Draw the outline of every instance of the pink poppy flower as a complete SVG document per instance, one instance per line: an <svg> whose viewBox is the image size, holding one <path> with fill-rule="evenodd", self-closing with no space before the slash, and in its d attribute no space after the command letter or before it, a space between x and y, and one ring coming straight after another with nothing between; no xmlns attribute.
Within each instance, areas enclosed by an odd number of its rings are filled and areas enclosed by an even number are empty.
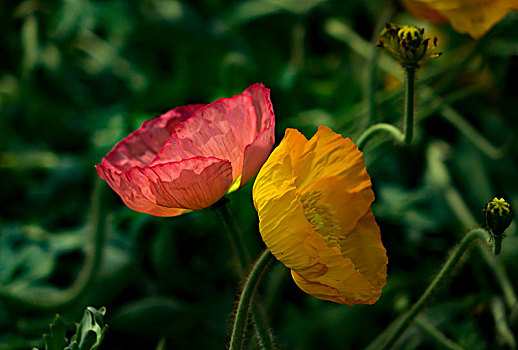
<svg viewBox="0 0 518 350"><path fill-rule="evenodd" d="M176 216L192 210L204 209L214 203L227 193L231 192L242 186L254 176L268 157L274 142L274 132L275 118L268 90L262 84L254 84L242 93L231 98L222 98L208 105L194 105L179 107L151 120L144 122L141 127L118 143L96 167L98 173L122 199L127 206L136 211L158 216Z"/></svg>

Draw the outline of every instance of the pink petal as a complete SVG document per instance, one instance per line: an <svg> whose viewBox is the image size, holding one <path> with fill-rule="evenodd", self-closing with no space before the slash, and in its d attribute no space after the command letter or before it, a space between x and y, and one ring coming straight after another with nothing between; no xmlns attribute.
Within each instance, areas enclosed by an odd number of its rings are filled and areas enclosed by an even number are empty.
<svg viewBox="0 0 518 350"><path fill-rule="evenodd" d="M206 158L198 157L175 162L164 163L146 167L134 167L124 172L114 171L102 164L97 166L99 176L105 179L113 190L117 192L128 207L137 211L159 216L174 216L179 215L189 210L196 210L208 207L224 196L232 182L231 167L229 161L213 158Z"/></svg>
<svg viewBox="0 0 518 350"><path fill-rule="evenodd" d="M103 165L117 171L125 171L135 166L143 167L149 165L156 156L169 137L174 127L191 116L197 110L204 105L191 105L177 108L149 121L145 121L142 126L117 144L102 161Z"/></svg>
<svg viewBox="0 0 518 350"><path fill-rule="evenodd" d="M235 181L241 174L243 165L244 151L246 146L253 142L257 134L257 118L251 96L238 95L231 98L222 98L196 111L191 118L186 120L174 128L171 136L151 164L153 165L174 160L185 159L195 157L212 157L229 160L232 165L232 177Z"/></svg>
<svg viewBox="0 0 518 350"><path fill-rule="evenodd" d="M242 173L241 186L247 183L260 169L269 156L275 140L274 131L274 126L273 124L265 130L249 145L245 148L243 168Z"/></svg>
<svg viewBox="0 0 518 350"><path fill-rule="evenodd" d="M245 184L257 173L268 157L275 141L275 117L270 97L270 90L265 88L262 84L254 84L247 89L243 94L247 95L252 97L252 101L257 115L257 126L258 134L251 144L250 143L245 149L241 183L241 187Z"/></svg>
<svg viewBox="0 0 518 350"><path fill-rule="evenodd" d="M243 94L252 97L252 102L254 106L256 112L257 118L257 135L261 134L265 130L270 128L275 125L275 116L273 111L273 107L270 98L270 90L266 88L261 84L253 84L243 92Z"/></svg>

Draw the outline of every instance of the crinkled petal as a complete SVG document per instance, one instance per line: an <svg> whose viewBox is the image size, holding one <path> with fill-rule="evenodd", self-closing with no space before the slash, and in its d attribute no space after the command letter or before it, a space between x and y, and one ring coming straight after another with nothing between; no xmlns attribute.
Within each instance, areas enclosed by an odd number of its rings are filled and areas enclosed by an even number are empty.
<svg viewBox="0 0 518 350"><path fill-rule="evenodd" d="M293 145L306 142L305 138L295 130L288 129L282 142L271 154L268 160L260 170L253 187L253 201L259 216L259 224L260 232L264 241L273 254L289 268L300 270L304 270L308 273L322 274L325 268L317 262L318 256L317 250L314 244L314 232L310 223L306 220L299 196L293 183L290 151L294 150Z"/></svg>
<svg viewBox="0 0 518 350"><path fill-rule="evenodd" d="M284 138L268 159L258 174L253 190L254 203L259 216L261 234L267 246L277 258L292 270L293 279L302 290L316 297L344 304L371 304L377 301L386 282L386 255L379 234L379 229L370 210L370 205L374 199L369 178L365 170L362 154L350 140L344 139L327 128L321 127L315 136L309 141L295 130L287 130ZM316 231L306 217L302 203L302 194L315 191L321 194L318 205L324 205L329 211L326 215L337 220L338 227L328 226L331 230ZM336 239L329 239L328 235L335 235Z"/></svg>
<svg viewBox="0 0 518 350"><path fill-rule="evenodd" d="M341 135L335 133L330 129L324 126L320 126L317 133L308 141L300 155L296 158L294 166L294 172L296 175L295 183L299 192L302 193L308 192L313 186L317 182L328 177L336 177L342 179L343 183L346 187L342 189L349 192L359 192L371 187L371 181L366 171L363 158L363 154L349 138L344 139Z"/></svg>
<svg viewBox="0 0 518 350"><path fill-rule="evenodd" d="M318 241L319 263L326 267L325 273L317 276L308 274L303 271L292 269L292 277L299 287L305 292L318 298L344 304L352 305L357 304L373 304L379 297L380 290L376 292L364 275L358 270L350 259L342 256L338 248L329 248L325 243L321 236Z"/></svg>
<svg viewBox="0 0 518 350"><path fill-rule="evenodd" d="M379 229L372 211L368 210L358 222L355 228L344 237L340 242L342 256L351 259L356 269L368 280L374 291L380 294L382 288L386 283L386 266L388 262L385 249L382 243Z"/></svg>
<svg viewBox="0 0 518 350"><path fill-rule="evenodd" d="M238 95L231 98L223 98L196 111L193 116L177 126L151 165L167 161L185 159L195 157L213 157L230 161L233 171L233 181L241 175L245 147L254 141L257 130L257 118L251 96Z"/></svg>
<svg viewBox="0 0 518 350"><path fill-rule="evenodd" d="M128 207L137 211L159 216L175 216L190 210L196 210L205 208L213 204L224 195L232 183L231 166L228 161L214 158L204 158L198 157L175 162L165 163L147 167L134 167L127 171L119 173L101 165L97 166L98 172L120 196Z"/></svg>
<svg viewBox="0 0 518 350"><path fill-rule="evenodd" d="M337 221L341 229L336 235L340 237L346 235L356 227L358 222L370 208L371 204L374 200L374 193L370 187L363 188L361 191L355 191L351 192L344 190L351 185L344 179L336 177L326 177L314 183L309 189L309 192L318 191L322 196L319 202L328 206L333 216Z"/></svg>
<svg viewBox="0 0 518 350"><path fill-rule="evenodd" d="M275 125L275 118L272 104L270 98L270 90L266 88L261 84L253 84L243 92L243 95L250 96L256 113L257 119L257 127L256 125L257 135L270 128Z"/></svg>
<svg viewBox="0 0 518 350"><path fill-rule="evenodd" d="M266 129L250 144L245 149L241 183L241 187L245 184L257 173L268 157L273 146L275 138L274 135L274 124L270 128Z"/></svg>
<svg viewBox="0 0 518 350"><path fill-rule="evenodd" d="M204 105L190 105L192 106L179 107L151 120L143 122L140 128L135 131L117 144L102 161L102 165L117 171L125 171L135 166L143 167L149 165L159 152L162 147L169 137L174 127L191 116L195 111Z"/></svg>
<svg viewBox="0 0 518 350"><path fill-rule="evenodd" d="M241 183L241 187L248 182L259 170L268 157L275 141L275 118L272 105L270 98L270 91L261 84L254 84L247 89L243 94L251 97L255 110L257 118L257 135L251 144L247 145L244 152L244 157Z"/></svg>

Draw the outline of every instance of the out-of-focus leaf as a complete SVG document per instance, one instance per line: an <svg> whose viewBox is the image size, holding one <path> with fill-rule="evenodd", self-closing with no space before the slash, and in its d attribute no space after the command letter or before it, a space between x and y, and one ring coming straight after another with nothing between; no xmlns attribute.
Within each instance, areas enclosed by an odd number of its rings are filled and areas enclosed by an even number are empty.
<svg viewBox="0 0 518 350"><path fill-rule="evenodd" d="M38 62L39 51L38 36L38 21L34 15L29 15L25 20L22 29L22 40L24 52L22 63L22 68L24 75L29 74L35 67Z"/></svg>
<svg viewBox="0 0 518 350"><path fill-rule="evenodd" d="M184 303L171 298L161 297L150 297L133 302L123 306L114 312L110 317L109 321L113 328L145 335L176 335L181 334L182 329L188 329L193 322L196 322L198 316L193 313L193 309ZM181 318L182 322L178 323Z"/></svg>

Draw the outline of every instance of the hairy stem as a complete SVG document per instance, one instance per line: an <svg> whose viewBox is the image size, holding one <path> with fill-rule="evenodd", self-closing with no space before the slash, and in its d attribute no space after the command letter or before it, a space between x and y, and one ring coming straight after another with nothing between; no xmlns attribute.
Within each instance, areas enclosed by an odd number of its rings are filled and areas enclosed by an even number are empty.
<svg viewBox="0 0 518 350"><path fill-rule="evenodd" d="M229 239L239 263L239 271L241 275L249 264L249 258L241 233L231 215L227 205L228 199L224 198L217 203L214 209L216 209L226 229ZM274 349L274 345L273 336L269 328L265 312L261 305L252 300L251 304L252 314L257 335L260 342L264 349Z"/></svg>
<svg viewBox="0 0 518 350"><path fill-rule="evenodd" d="M463 255L473 247L472 243L477 240L485 241L488 237L488 233L483 229L475 229L466 234L446 262L441 270L419 299L401 318L396 320L397 324L393 327L390 327L390 332L385 335L381 341L379 349L390 349L414 319L431 300L438 289L445 281L450 279L453 274L453 270L457 266Z"/></svg>
<svg viewBox="0 0 518 350"><path fill-rule="evenodd" d="M242 347L243 341L247 323L249 309L255 292L270 264L273 260L273 256L267 248L259 258L255 264L247 278L240 296L236 316L233 327L229 350L240 350Z"/></svg>

